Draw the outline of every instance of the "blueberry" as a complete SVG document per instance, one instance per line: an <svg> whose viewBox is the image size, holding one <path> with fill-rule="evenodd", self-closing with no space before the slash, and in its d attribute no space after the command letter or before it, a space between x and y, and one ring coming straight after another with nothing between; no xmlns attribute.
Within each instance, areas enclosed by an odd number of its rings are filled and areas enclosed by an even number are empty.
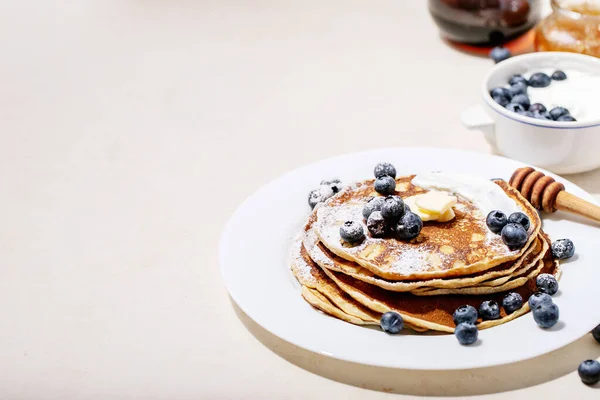
<svg viewBox="0 0 600 400"><path fill-rule="evenodd" d="M511 85L508 90L511 96L511 98L517 95L522 94L526 95L527 93L527 85L523 83L516 83L518 84Z"/></svg>
<svg viewBox="0 0 600 400"><path fill-rule="evenodd" d="M557 120L560 117L564 115L568 115L570 114L569 110L563 107L555 107L549 111L550 115L551 116L553 120Z"/></svg>
<svg viewBox="0 0 600 400"><path fill-rule="evenodd" d="M542 113L547 111L546 107L543 104L539 103L535 103L530 106L529 110L533 112L538 112Z"/></svg>
<svg viewBox="0 0 600 400"><path fill-rule="evenodd" d="M496 63L498 63L507 59L511 57L511 54L509 50L503 47L498 46L492 49L489 54L490 58Z"/></svg>
<svg viewBox="0 0 600 400"><path fill-rule="evenodd" d="M510 99L504 96L493 96L493 100L497 103L503 107L504 107L510 103Z"/></svg>
<svg viewBox="0 0 600 400"><path fill-rule="evenodd" d="M540 292L545 293L551 296L557 293L559 286L557 281L555 277L550 274L544 273L537 276L536 281L537 287Z"/></svg>
<svg viewBox="0 0 600 400"><path fill-rule="evenodd" d="M541 303L536 306L533 310L533 316L536 323L541 327L545 329L550 328L555 325L558 321L559 317L559 310L557 305L553 303Z"/></svg>
<svg viewBox="0 0 600 400"><path fill-rule="evenodd" d="M396 312L391 311L383 314L380 320L380 325L383 331L388 333L395 334L399 332L403 329L404 325L403 319L401 315Z"/></svg>
<svg viewBox="0 0 600 400"><path fill-rule="evenodd" d="M526 230L528 230L530 226L530 221L528 217L523 213L521 212L516 212L511 214L508 218L508 223L514 223L522 225L525 229Z"/></svg>
<svg viewBox="0 0 600 400"><path fill-rule="evenodd" d="M506 314L511 314L516 311L520 309L523 305L523 299L520 294L515 292L508 293L503 299L502 304Z"/></svg>
<svg viewBox="0 0 600 400"><path fill-rule="evenodd" d="M514 112L522 112L526 111L522 105L514 103L509 103L506 107L507 110Z"/></svg>
<svg viewBox="0 0 600 400"><path fill-rule="evenodd" d="M590 385L594 385L600 381L600 362L593 360L586 360L579 365L578 369L578 373L583 383Z"/></svg>
<svg viewBox="0 0 600 400"><path fill-rule="evenodd" d="M567 76L564 71L558 70L554 72L551 77L553 80L560 81L568 79L567 78Z"/></svg>
<svg viewBox="0 0 600 400"><path fill-rule="evenodd" d="M551 248L552 254L555 259L567 259L573 256L575 252L575 248L573 242L569 239L559 239L552 243Z"/></svg>
<svg viewBox="0 0 600 400"><path fill-rule="evenodd" d="M493 89L490 91L490 96L493 97L502 96L500 97L505 97L510 99L512 96L510 92L507 88L502 87L498 87Z"/></svg>
<svg viewBox="0 0 600 400"><path fill-rule="evenodd" d="M563 121L574 122L577 120L575 118L570 115L562 115L555 120L559 121Z"/></svg>
<svg viewBox="0 0 600 400"><path fill-rule="evenodd" d="M600 325L598 325L591 331L592 335L597 342L600 343Z"/></svg>
<svg viewBox="0 0 600 400"><path fill-rule="evenodd" d="M387 229L387 225L385 220L380 211L373 211L369 216L367 220L367 228L370 233L372 237L381 237L385 235Z"/></svg>
<svg viewBox="0 0 600 400"><path fill-rule="evenodd" d="M395 179L390 176L383 176L376 179L374 185L375 190L379 193L383 195L389 195L394 193L396 185Z"/></svg>
<svg viewBox="0 0 600 400"><path fill-rule="evenodd" d="M478 328L472 323L464 322L457 325L454 333L460 344L464 345L468 345L472 344L476 342L478 337Z"/></svg>
<svg viewBox="0 0 600 400"><path fill-rule="evenodd" d="M517 114L527 117L532 118L534 117L534 114L532 112L528 111L518 111Z"/></svg>
<svg viewBox="0 0 600 400"><path fill-rule="evenodd" d="M531 105L530 100L527 95L523 94L517 94L512 98L511 103L519 104L520 105L526 110L528 110L530 106Z"/></svg>
<svg viewBox="0 0 600 400"><path fill-rule="evenodd" d="M494 320L500 318L500 308L497 302L493 301L484 301L479 308L479 316L484 320Z"/></svg>
<svg viewBox="0 0 600 400"><path fill-rule="evenodd" d="M325 180L321 181L320 185L323 186L329 186L332 190L334 194L338 193L343 187L340 179L334 178L336 179L329 180Z"/></svg>
<svg viewBox="0 0 600 400"><path fill-rule="evenodd" d="M517 74L511 77L508 82L511 86L518 83L522 83L526 85L528 84L528 82L526 78L521 75Z"/></svg>
<svg viewBox="0 0 600 400"><path fill-rule="evenodd" d="M552 120L551 116L550 115L547 111L542 112L534 111L533 114L533 118L539 119L542 120Z"/></svg>
<svg viewBox="0 0 600 400"><path fill-rule="evenodd" d="M393 178L396 178L396 170L394 166L392 164L384 162L385 163L380 163L375 166L374 170L374 174L376 178L379 178L385 176L389 176Z"/></svg>
<svg viewBox="0 0 600 400"><path fill-rule="evenodd" d="M551 303L553 302L551 296L545 293L541 292L536 292L529 297L528 302L529 306L532 310L542 303Z"/></svg>
<svg viewBox="0 0 600 400"><path fill-rule="evenodd" d="M527 232L523 226L519 224L509 223L505 225L501 232L501 236L504 243L512 249L518 249L524 246L528 239Z"/></svg>
<svg viewBox="0 0 600 400"><path fill-rule="evenodd" d="M324 201L334 195L334 193L331 187L322 185L318 188L313 190L309 193L308 202L310 207L313 208L320 202Z"/></svg>
<svg viewBox="0 0 600 400"><path fill-rule="evenodd" d="M528 82L531 87L540 88L549 86L551 83L551 79L547 74L539 72L540 73L535 73L529 78Z"/></svg>
<svg viewBox="0 0 600 400"><path fill-rule="evenodd" d="M349 243L355 244L359 243L363 241L365 237L363 226L361 224L354 221L345 221L340 227L340 235L343 240Z"/></svg>
<svg viewBox="0 0 600 400"><path fill-rule="evenodd" d="M486 219L486 223L488 227L492 232L496 233L500 233L504 227L508 222L506 215L502 211L498 210L494 210L489 213Z"/></svg>
<svg viewBox="0 0 600 400"><path fill-rule="evenodd" d="M384 218L391 220L398 220L404 213L404 203L402 199L398 196L390 196L386 197L382 206L381 213Z"/></svg>
<svg viewBox="0 0 600 400"><path fill-rule="evenodd" d="M423 223L419 216L411 212L406 212L401 218L396 228L396 232L399 239L404 240L411 240L417 237L422 229Z"/></svg>
<svg viewBox="0 0 600 400"><path fill-rule="evenodd" d="M469 305L465 305L458 307L455 311L453 315L453 320L456 326L462 323L467 323L474 324L478 317L477 311L473 306Z"/></svg>
<svg viewBox="0 0 600 400"><path fill-rule="evenodd" d="M381 211L382 206L385 200L385 197L377 196L373 197L371 197L367 202L363 208L362 213L362 214L366 221L368 219L370 214L375 211Z"/></svg>

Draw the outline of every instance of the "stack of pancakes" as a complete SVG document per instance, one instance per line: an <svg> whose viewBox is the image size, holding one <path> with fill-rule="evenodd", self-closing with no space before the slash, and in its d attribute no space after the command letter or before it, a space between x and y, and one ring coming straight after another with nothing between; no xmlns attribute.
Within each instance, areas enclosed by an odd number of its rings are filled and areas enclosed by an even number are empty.
<svg viewBox="0 0 600 400"><path fill-rule="evenodd" d="M552 274L558 279L560 275L559 264L552 258L549 238L541 229L541 221L537 212L519 193L502 181L495 182L531 220L527 244L520 249L509 249L498 235L491 232L487 226L485 212L472 202L460 197L454 208L455 218L448 222L425 222L418 237L409 242L399 240L393 237L373 238L367 232L366 239L358 245L350 245L341 240L338 229L346 220L363 221L362 208L372 196L380 196L373 190L373 179L348 186L333 197L316 207L305 225L300 239L295 242L292 251L291 269L302 286L302 296L310 304L328 314L348 322L360 325L378 325L382 314L389 311L401 313L406 326L418 331L431 330L445 332L454 332L453 312L460 306L468 304L478 309L482 301L493 300L501 304L503 297L510 292L518 292L524 300L524 306L508 316L501 307L501 318L496 320L478 321L478 328L483 329L505 323L529 311L527 300L536 290L536 277L542 273ZM396 195L406 198L428 191L411 183L413 176L396 178Z"/></svg>

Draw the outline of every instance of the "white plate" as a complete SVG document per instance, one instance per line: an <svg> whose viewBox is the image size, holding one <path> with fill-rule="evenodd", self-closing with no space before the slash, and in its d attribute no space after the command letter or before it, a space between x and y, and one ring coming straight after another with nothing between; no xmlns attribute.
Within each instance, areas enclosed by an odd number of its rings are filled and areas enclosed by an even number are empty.
<svg viewBox="0 0 600 400"><path fill-rule="evenodd" d="M480 344L473 346L460 346L453 335L388 335L379 330L356 326L325 315L315 310L301 298L299 285L289 271L288 257L291 240L298 233L310 210L307 201L308 192L323 179L337 177L347 182L369 178L376 163L386 161L393 163L400 175L439 170L473 173L486 178L509 178L512 172L524 164L499 157L453 150L417 148L396 148L350 154L328 159L295 170L267 184L251 196L235 212L222 233L219 251L221 270L231 296L244 312L265 329L285 340L303 348L332 357L364 364L409 369L462 369L494 366L531 358L565 346L586 334L600 322L600 308L597 301L600 270L597 254L600 236L599 228L561 213L544 216L544 228L554 240L567 237L573 240L576 247L576 257L563 265L564 272L555 301L559 307L561 322L548 331L540 329L529 314L501 326L480 332ZM590 195L575 185L560 179L571 193L595 203Z"/></svg>

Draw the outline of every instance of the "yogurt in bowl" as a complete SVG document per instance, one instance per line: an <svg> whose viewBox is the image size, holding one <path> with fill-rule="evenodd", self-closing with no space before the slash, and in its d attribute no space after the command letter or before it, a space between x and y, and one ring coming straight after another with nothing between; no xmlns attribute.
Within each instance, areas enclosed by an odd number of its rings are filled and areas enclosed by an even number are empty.
<svg viewBox="0 0 600 400"><path fill-rule="evenodd" d="M600 94L600 59L593 57L573 53L553 52L543 52L516 56L495 65L483 80L480 94L483 104L467 109L462 116L463 122L468 128L481 130L490 144L495 147L500 154L562 174L579 173L600 167ZM493 88L507 87L509 80L515 75L523 75L528 81L533 73L542 72L550 75L557 70L564 71L568 78L563 81L552 80L549 86L541 88L527 86L527 95L531 104L542 103L549 111L556 106L566 107L577 121L560 121L532 118L528 115L511 111L496 102L489 93Z"/></svg>

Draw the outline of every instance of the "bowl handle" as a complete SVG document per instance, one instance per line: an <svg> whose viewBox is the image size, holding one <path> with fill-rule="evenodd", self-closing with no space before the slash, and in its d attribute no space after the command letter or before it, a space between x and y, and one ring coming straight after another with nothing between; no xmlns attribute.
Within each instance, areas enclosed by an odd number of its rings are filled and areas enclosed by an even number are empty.
<svg viewBox="0 0 600 400"><path fill-rule="evenodd" d="M486 139L490 145L495 146L495 121L489 116L481 105L475 105L463 111L461 118L464 125L471 130L476 129L482 131L484 134Z"/></svg>

